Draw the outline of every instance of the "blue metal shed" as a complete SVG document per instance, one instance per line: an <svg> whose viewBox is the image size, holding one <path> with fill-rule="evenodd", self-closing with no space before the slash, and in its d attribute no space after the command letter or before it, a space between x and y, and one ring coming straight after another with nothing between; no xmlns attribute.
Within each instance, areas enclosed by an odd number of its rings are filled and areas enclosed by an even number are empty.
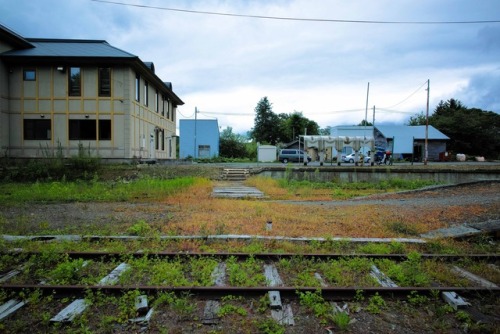
<svg viewBox="0 0 500 334"><path fill-rule="evenodd" d="M217 120L200 119L196 120L179 119L179 125L180 139L179 156L182 160L189 157L198 158L210 158L219 156L219 142L220 136L218 122Z"/></svg>

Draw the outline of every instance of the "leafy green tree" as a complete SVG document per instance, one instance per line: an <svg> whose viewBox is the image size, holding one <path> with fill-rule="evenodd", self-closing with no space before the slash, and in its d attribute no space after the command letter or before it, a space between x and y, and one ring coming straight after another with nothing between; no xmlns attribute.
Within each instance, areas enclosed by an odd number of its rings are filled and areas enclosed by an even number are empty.
<svg viewBox="0 0 500 334"><path fill-rule="evenodd" d="M405 123L405 125L412 126L426 125L426 116L422 110L419 114L415 114L414 116L410 116L409 120Z"/></svg>
<svg viewBox="0 0 500 334"><path fill-rule="evenodd" d="M331 135L331 126L328 126L324 128L320 128L319 130L319 134L323 136L327 136Z"/></svg>
<svg viewBox="0 0 500 334"><path fill-rule="evenodd" d="M219 153L221 157L232 158L243 158L247 157L247 151L245 143L245 138L238 134L233 133L232 127L228 127L223 130L220 136L219 149Z"/></svg>
<svg viewBox="0 0 500 334"><path fill-rule="evenodd" d="M486 111L476 108L468 108L459 101L454 99L451 99L445 102L441 100L434 112L429 118L429 124L440 130L450 138L449 148L456 153L463 153L478 156L484 156L490 158L498 158L500 150L500 115L491 111Z"/></svg>
<svg viewBox="0 0 500 334"><path fill-rule="evenodd" d="M266 96L260 100L255 109L256 114L254 127L250 133L250 137L261 144L272 144L274 145L280 142L287 143L296 139L306 131L308 135L318 135L320 131L319 125L315 122L303 116L302 112L295 111L292 113L282 113L278 115L272 112L272 107Z"/></svg>
<svg viewBox="0 0 500 334"><path fill-rule="evenodd" d="M360 126L371 126L374 124L365 120L363 120L357 125Z"/></svg>
<svg viewBox="0 0 500 334"><path fill-rule="evenodd" d="M299 135L303 135L305 132L309 135L319 135L319 125L315 122L303 116L302 112L295 111L292 113L287 115L287 117L282 119L282 131L281 138L283 142L290 142L296 139Z"/></svg>
<svg viewBox="0 0 500 334"><path fill-rule="evenodd" d="M277 131L279 127L279 117L272 110L272 105L269 101L267 97L263 97L258 103L255 109L256 115L254 121L254 127L251 131L251 137L257 142L268 144L276 144L278 140L279 136L278 137L279 132Z"/></svg>

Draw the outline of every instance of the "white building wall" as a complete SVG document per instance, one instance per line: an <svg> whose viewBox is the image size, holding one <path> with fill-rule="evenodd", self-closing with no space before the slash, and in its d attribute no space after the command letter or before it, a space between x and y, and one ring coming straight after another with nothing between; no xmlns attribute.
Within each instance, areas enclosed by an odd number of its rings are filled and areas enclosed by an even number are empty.
<svg viewBox="0 0 500 334"><path fill-rule="evenodd" d="M91 153L103 158L130 159L135 157L165 159L175 159L175 145L172 152L168 151L167 140L175 135L175 122L161 115L161 92L160 95L160 108L158 114L154 109L154 99L156 87L149 83L149 106L144 106L144 82L141 78L141 100L138 104L135 100L135 71L127 67L113 67L111 75L112 80L111 87L112 97L99 97L97 93L98 77L97 66L81 67L81 96L68 96L68 77L67 68L63 73L54 66L40 67L29 67L36 69L36 81L23 81L23 66L9 67L9 73L3 63L0 66L0 119L1 123L0 146L10 157L26 157L31 158L44 157L61 147L64 155L69 157L77 154L79 145L90 148ZM111 140L69 140L68 122L72 119L89 120L111 120ZM47 140L23 140L23 119L47 119L51 121L51 137ZM161 138L156 148L156 137L159 133L163 135L163 146ZM153 141L155 145L151 146L151 134L153 134ZM170 104L169 109L175 111L174 107Z"/></svg>

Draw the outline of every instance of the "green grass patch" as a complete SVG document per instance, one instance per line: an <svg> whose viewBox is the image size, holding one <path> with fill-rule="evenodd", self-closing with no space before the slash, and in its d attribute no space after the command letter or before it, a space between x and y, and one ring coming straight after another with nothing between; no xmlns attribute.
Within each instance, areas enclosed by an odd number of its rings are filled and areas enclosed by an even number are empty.
<svg viewBox="0 0 500 334"><path fill-rule="evenodd" d="M160 199L179 192L195 184L198 179L193 177L188 177L166 180L145 177L134 181L127 182L123 181L117 182L102 182L94 180L87 182L83 181L67 182L63 181L51 182L37 182L32 184L20 183L10 183L0 184L0 204L6 204L32 202L82 202L99 201L103 202L110 201L128 201L149 199L150 200Z"/></svg>
<svg viewBox="0 0 500 334"><path fill-rule="evenodd" d="M407 180L395 178L376 182L322 182L307 180L295 180L287 178L277 179L278 186L285 189L291 193L304 192L314 192L314 190L330 190L333 198L346 199L353 197L366 195L383 192L391 192L405 190L412 190L438 184L437 182L426 180Z"/></svg>

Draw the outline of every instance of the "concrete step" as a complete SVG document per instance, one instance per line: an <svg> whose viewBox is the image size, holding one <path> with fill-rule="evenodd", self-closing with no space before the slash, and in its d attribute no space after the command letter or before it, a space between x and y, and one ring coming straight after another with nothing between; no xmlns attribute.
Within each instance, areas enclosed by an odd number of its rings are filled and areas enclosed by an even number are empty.
<svg viewBox="0 0 500 334"><path fill-rule="evenodd" d="M233 169L227 168L223 170L221 179L225 180L234 181L241 181L246 180L250 173L249 174L249 169L231 168Z"/></svg>

